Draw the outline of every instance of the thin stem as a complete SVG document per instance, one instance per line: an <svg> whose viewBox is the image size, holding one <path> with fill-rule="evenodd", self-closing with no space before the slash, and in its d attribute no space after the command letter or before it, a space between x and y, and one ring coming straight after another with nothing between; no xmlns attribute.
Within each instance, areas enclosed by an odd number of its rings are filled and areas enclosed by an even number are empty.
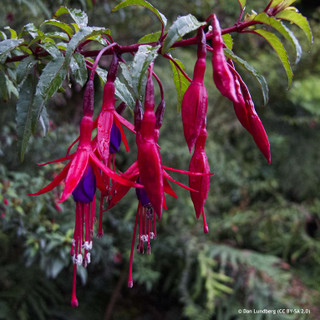
<svg viewBox="0 0 320 320"><path fill-rule="evenodd" d="M180 71L189 82L192 82L192 80L184 71L179 65L172 57L167 54L164 54L163 56L173 62L175 65Z"/></svg>
<svg viewBox="0 0 320 320"><path fill-rule="evenodd" d="M156 80L159 86L161 97L162 101L164 99L164 95L163 88L162 84L159 78L154 71L152 74L153 76Z"/></svg>
<svg viewBox="0 0 320 320"><path fill-rule="evenodd" d="M100 51L96 58L94 63L92 69L90 76L90 80L93 80L94 78L95 71L98 65L100 59L105 52L109 50L113 47L117 45L116 43L111 43L113 44L109 45L101 50Z"/></svg>

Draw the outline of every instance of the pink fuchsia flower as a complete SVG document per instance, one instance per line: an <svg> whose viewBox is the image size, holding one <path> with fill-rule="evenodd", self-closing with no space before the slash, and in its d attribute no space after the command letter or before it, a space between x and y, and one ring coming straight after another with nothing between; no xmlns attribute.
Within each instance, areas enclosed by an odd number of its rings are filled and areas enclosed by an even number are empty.
<svg viewBox="0 0 320 320"><path fill-rule="evenodd" d="M188 145L189 151L191 153L200 132L202 124L205 119L207 111L208 101L207 91L204 85L204 76L206 68L206 38L203 30L200 28L198 32L198 51L197 56L198 58L195 65L193 79L185 93L182 101L181 114L185 139Z"/></svg>
<svg viewBox="0 0 320 320"><path fill-rule="evenodd" d="M69 156L72 157L70 161L51 183L39 191L31 195L33 196L42 194L52 190L66 178L63 192L59 202L65 201L71 194L77 186L84 175L89 164L92 168L95 177L99 185L104 184L101 180L101 175L99 169L106 175L112 179L122 184L135 187L142 187L142 186L125 179L114 172L102 163L93 152L91 144L91 135L93 123L91 117L85 116L81 119L80 130L80 141L76 152L72 155Z"/></svg>
<svg viewBox="0 0 320 320"><path fill-rule="evenodd" d="M206 220L204 209L204 205L208 196L210 185L210 169L207 157L205 151L205 144L207 136L206 126L206 122L204 122L200 132L200 134L196 142L195 149L190 162L189 169L190 172L199 172L204 174L202 175L189 175L189 186L196 191L190 191L191 198L193 203L196 214L196 218L198 219L202 213L203 218L204 228L204 232L208 234L209 230Z"/></svg>

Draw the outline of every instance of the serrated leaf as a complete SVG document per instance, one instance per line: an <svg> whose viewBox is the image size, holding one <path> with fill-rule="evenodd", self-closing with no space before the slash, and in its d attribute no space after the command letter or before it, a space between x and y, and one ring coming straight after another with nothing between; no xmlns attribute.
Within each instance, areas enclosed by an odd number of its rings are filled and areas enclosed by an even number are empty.
<svg viewBox="0 0 320 320"><path fill-rule="evenodd" d="M18 147L18 153L21 161L23 161L27 145L29 140L32 133L31 126L33 111L32 113L34 95L35 89L34 79L32 75L28 75L27 79L24 82L19 92L19 98L17 102L17 106L16 121L17 125Z"/></svg>
<svg viewBox="0 0 320 320"><path fill-rule="evenodd" d="M130 92L124 83L123 83L117 78L116 77L115 84L115 94L121 101L125 102L128 107L132 110L134 109L135 103L135 102ZM105 70L98 67L96 71L101 80L103 84L106 82L108 72Z"/></svg>
<svg viewBox="0 0 320 320"><path fill-rule="evenodd" d="M67 34L63 32L49 32L44 35L47 37L48 37L60 39L68 42L69 40L69 38Z"/></svg>
<svg viewBox="0 0 320 320"><path fill-rule="evenodd" d="M67 74L66 69L64 66L65 59L62 57L53 60L49 62L43 70L38 82L34 102L34 109L33 107L34 114L32 117L32 129L35 130L37 123L42 112L43 108L46 103L52 96L59 89L63 82Z"/></svg>
<svg viewBox="0 0 320 320"><path fill-rule="evenodd" d="M120 62L120 66L122 70L122 74L126 81L130 88L131 87L132 89L132 78L131 71L130 71L132 67L132 62L130 63L124 63Z"/></svg>
<svg viewBox="0 0 320 320"><path fill-rule="evenodd" d="M63 57L63 55L57 47L54 41L50 42L46 41L48 42L44 42L39 46L41 47L46 51L55 59Z"/></svg>
<svg viewBox="0 0 320 320"><path fill-rule="evenodd" d="M48 25L52 25L57 27L61 29L67 33L70 39L74 33L72 28L67 24L60 21L53 19L49 19L51 20L47 20L42 23L41 26Z"/></svg>
<svg viewBox="0 0 320 320"><path fill-rule="evenodd" d="M283 25L281 21L278 20L273 17L269 17L266 13L259 13L254 19L255 21L259 21L272 27L276 30L290 42L295 50L296 54L296 59L295 63L297 64L300 60L301 59L302 51L301 47L297 39L291 30L290 30L285 26Z"/></svg>
<svg viewBox="0 0 320 320"><path fill-rule="evenodd" d="M84 86L87 80L88 76L88 74L84 57L79 53L74 53L71 59L70 66L72 73L76 82L82 86Z"/></svg>
<svg viewBox="0 0 320 320"><path fill-rule="evenodd" d="M138 99L144 93L144 89L147 75L147 71L149 66L156 58L158 54L157 52L161 45L153 47L148 45L141 45L138 50L134 57L132 65L131 73L132 79L132 88Z"/></svg>
<svg viewBox="0 0 320 320"><path fill-rule="evenodd" d="M269 96L269 89L266 81L264 77L251 65L246 61L234 54L231 50L227 49L224 49L225 55L239 65L249 72L258 83L261 89L264 103L265 106L268 102Z"/></svg>
<svg viewBox="0 0 320 320"><path fill-rule="evenodd" d="M284 68L286 72L288 79L288 85L290 88L291 84L293 75L288 58L287 52L286 51L283 45L277 36L270 32L262 29L258 30L252 31L265 39L272 47L276 52L281 61Z"/></svg>
<svg viewBox="0 0 320 320"><path fill-rule="evenodd" d="M153 12L158 18L163 26L165 27L167 23L167 18L159 11L148 2L143 0L124 0L126 1L122 1L120 4L113 8L112 12L114 12L122 8L133 5L139 5L147 8Z"/></svg>
<svg viewBox="0 0 320 320"><path fill-rule="evenodd" d="M225 34L223 35L222 36L223 40L228 49L232 50L233 46L233 40L231 35L229 34Z"/></svg>
<svg viewBox="0 0 320 320"><path fill-rule="evenodd" d="M110 34L110 30L109 29L94 27L85 27L81 29L73 36L68 44L65 55L65 66L69 65L72 54L80 43L93 36L100 35L103 33L106 34Z"/></svg>
<svg viewBox="0 0 320 320"><path fill-rule="evenodd" d="M182 73L176 65L170 60L171 68L172 66L173 80L176 88L177 96L177 112L181 112L181 106L183 97L189 85L189 82ZM179 65L182 70L186 70L183 64L180 60L176 59L174 59L177 64Z"/></svg>
<svg viewBox="0 0 320 320"><path fill-rule="evenodd" d="M17 47L24 41L20 39L7 39L0 42L0 61L4 61L7 57L8 54Z"/></svg>
<svg viewBox="0 0 320 320"><path fill-rule="evenodd" d="M244 9L246 4L246 0L238 0L238 4L239 3L242 10Z"/></svg>
<svg viewBox="0 0 320 320"><path fill-rule="evenodd" d="M206 22L199 22L193 15L189 14L188 15L179 17L177 19L172 25L169 29L163 45L162 52L163 53L167 52L174 43L176 41L181 38L186 34L197 29L202 26L206 25Z"/></svg>
<svg viewBox="0 0 320 320"><path fill-rule="evenodd" d="M17 67L17 83L20 84L24 81L34 66L37 62L37 61L32 54L30 56L22 60Z"/></svg>
<svg viewBox="0 0 320 320"><path fill-rule="evenodd" d="M88 23L88 18L87 14L83 11L79 9L68 8L64 6L61 6L56 12L54 16L54 18L58 17L63 14L69 14L71 17L80 28L82 27L86 27Z"/></svg>
<svg viewBox="0 0 320 320"><path fill-rule="evenodd" d="M28 23L28 24L24 26L18 37L21 38L26 34L30 35L33 39L40 36L44 35L44 33L40 30L32 23Z"/></svg>
<svg viewBox="0 0 320 320"><path fill-rule="evenodd" d="M159 31L154 33L148 34L139 39L138 42L139 44L143 43L147 43L154 42L158 41L161 35L161 31Z"/></svg>
<svg viewBox="0 0 320 320"><path fill-rule="evenodd" d="M312 44L313 40L313 38L310 26L308 20L301 14L297 12L290 10L283 10L276 15L276 18L281 19L283 19L291 22L295 24L301 28L304 32L308 40L310 45Z"/></svg>

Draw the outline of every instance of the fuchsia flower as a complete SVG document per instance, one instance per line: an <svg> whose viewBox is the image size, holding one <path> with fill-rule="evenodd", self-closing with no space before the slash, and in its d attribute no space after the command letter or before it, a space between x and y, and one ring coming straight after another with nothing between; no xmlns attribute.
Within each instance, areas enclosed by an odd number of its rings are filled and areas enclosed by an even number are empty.
<svg viewBox="0 0 320 320"><path fill-rule="evenodd" d="M205 234L209 232L204 211L204 205L208 196L210 185L210 169L207 157L205 151L205 144L207 136L206 126L206 122L204 120L198 139L197 139L194 152L190 162L189 169L190 172L200 172L204 175L189 175L189 186L196 191L190 191L191 198L195 209L197 220L202 213L203 217L204 229Z"/></svg>
<svg viewBox="0 0 320 320"><path fill-rule="evenodd" d="M224 51L224 44L223 39L221 33L220 23L215 14L212 14L212 49L213 47L212 57L213 77L215 85L222 95L226 97L232 101L237 101L237 97L236 95L234 81L232 73L229 69L225 56Z"/></svg>
<svg viewBox="0 0 320 320"><path fill-rule="evenodd" d="M270 144L266 133L262 123L255 109L254 104L248 89L241 77L235 69L232 61L230 59L229 64L230 69L234 74L234 80L236 93L237 97L237 101L234 101L233 104L236 115L239 121L242 125L252 136L256 144L270 165L271 161Z"/></svg>
<svg viewBox="0 0 320 320"><path fill-rule="evenodd" d="M200 132L202 124L205 119L207 111L208 99L207 92L203 82L206 68L206 38L203 30L200 28L198 32L198 49L197 56L198 58L194 68L194 75L191 83L185 93L182 101L181 114L185 139L188 145L189 151L191 153Z"/></svg>

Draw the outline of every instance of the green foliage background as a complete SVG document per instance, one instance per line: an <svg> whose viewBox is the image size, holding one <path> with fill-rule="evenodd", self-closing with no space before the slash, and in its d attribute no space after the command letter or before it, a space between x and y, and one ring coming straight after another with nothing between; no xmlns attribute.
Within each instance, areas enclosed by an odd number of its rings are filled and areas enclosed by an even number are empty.
<svg viewBox="0 0 320 320"><path fill-rule="evenodd" d="M50 193L33 199L25 194L36 191L52 178L59 165L39 169L35 164L62 156L70 142L76 137L81 109L81 89L76 85L59 93L52 99L49 111L52 121L48 134L43 138L40 133L33 138L23 163L18 162L15 123L15 98L1 101L0 134L0 319L75 319L209 319L224 320L247 319L320 319L320 289L320 197L319 141L320 63L320 8L315 1L300 1L297 6L310 21L314 37L314 45L309 53L304 53L301 61L294 69L294 81L291 89L287 90L286 77L276 57L265 43L248 35L236 36L236 53L249 61L267 78L270 90L270 100L268 106L260 107L262 99L255 83L250 78L246 79L271 142L272 164L268 166L251 138L238 123L229 102L220 95L214 87L209 62L205 81L209 92L207 153L210 165L215 174L206 207L210 233L204 236L201 221L196 221L189 193L176 189L179 200L168 199L168 208L159 224L158 236L152 245L152 256L134 256L134 289L126 288L129 254L136 206L135 193L131 191L122 202L104 216L104 235L102 239L94 239L93 260L87 270L80 268L78 292L79 309L72 309L69 305L71 293L72 267L69 252L74 221L74 211L72 199L61 206L61 212L56 209L54 200L59 194ZM9 25L17 30L28 21L37 24L49 17L62 4L88 11L90 25L112 27L113 37L122 43L134 43L142 36L147 28L150 32L157 31L153 17L139 8L127 9L111 14L115 2L89 1L8 1L4 0L0 16L1 27ZM189 155L183 137L180 115L176 114L176 94L169 65L159 58L156 71L165 85L167 109L159 143L164 164L187 170ZM217 1L203 0L195 3L182 1L154 1L154 5L172 21L179 15L192 13L200 20L206 18L211 11L219 12L223 27L233 24L239 10L237 0ZM238 308L252 309L309 308L311 315L238 315ZM194 48L179 51L179 57L187 67L188 74L192 74L196 52ZM129 155L122 149L117 159L119 169L126 169L135 157L134 147ZM265 1L248 1L249 8L263 8ZM96 107L101 104L101 87L97 80ZM307 51L307 45L301 35L302 44ZM134 145L134 137L130 136L129 143Z"/></svg>

